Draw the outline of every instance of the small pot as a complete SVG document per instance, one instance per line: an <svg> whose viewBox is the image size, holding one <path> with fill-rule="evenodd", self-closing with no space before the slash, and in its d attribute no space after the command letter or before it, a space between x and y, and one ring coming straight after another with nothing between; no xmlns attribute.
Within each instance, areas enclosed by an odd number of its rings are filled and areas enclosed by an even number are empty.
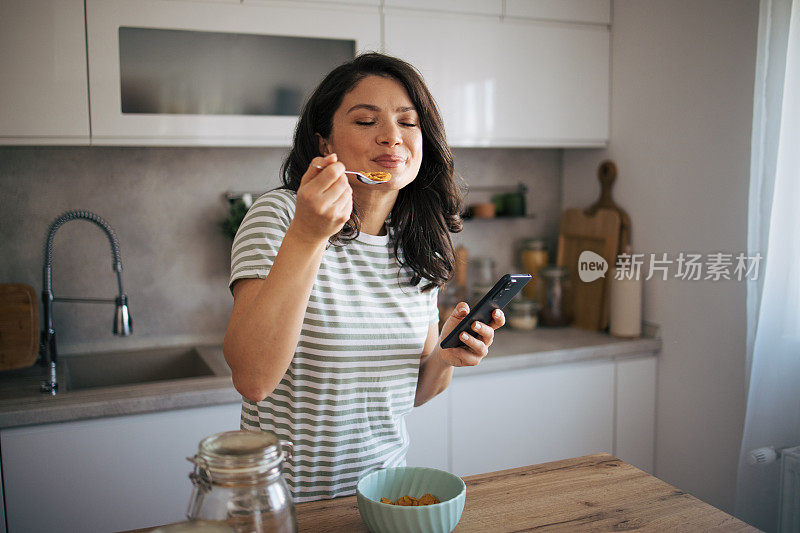
<svg viewBox="0 0 800 533"><path fill-rule="evenodd" d="M494 218L496 214L496 205L491 202L486 202L484 203L478 203L473 206L473 213L476 218L480 218L487 219Z"/></svg>

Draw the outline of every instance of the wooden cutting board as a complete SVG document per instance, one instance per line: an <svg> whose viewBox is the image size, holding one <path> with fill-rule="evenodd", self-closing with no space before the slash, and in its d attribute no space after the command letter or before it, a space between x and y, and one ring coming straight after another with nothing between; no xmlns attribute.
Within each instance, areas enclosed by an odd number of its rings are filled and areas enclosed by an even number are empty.
<svg viewBox="0 0 800 533"><path fill-rule="evenodd" d="M23 284L0 284L0 371L10 370L32 366L36 361L39 342L39 323L38 302L33 287Z"/></svg>
<svg viewBox="0 0 800 533"><path fill-rule="evenodd" d="M556 265L565 267L569 272L572 289L571 309L574 318L573 325L583 329L598 331L605 329L608 325L609 309L609 286L608 271L605 276L586 283L579 278L578 264L581 253L588 250L600 255L607 262L610 269L615 263L619 243L621 220L618 212L600 207L593 216L586 215L581 209L568 209L563 213L561 221Z"/></svg>
<svg viewBox="0 0 800 533"><path fill-rule="evenodd" d="M601 194L599 199L593 204L583 211L589 216L593 216L599 208L605 208L616 211L620 216L621 225L620 230L619 245L618 249L620 253L630 253L627 249L631 243L631 223L630 218L626 211L619 206L612 198L612 187L617 175L617 168L613 161L607 160L602 162L598 169L598 179L601 185Z"/></svg>

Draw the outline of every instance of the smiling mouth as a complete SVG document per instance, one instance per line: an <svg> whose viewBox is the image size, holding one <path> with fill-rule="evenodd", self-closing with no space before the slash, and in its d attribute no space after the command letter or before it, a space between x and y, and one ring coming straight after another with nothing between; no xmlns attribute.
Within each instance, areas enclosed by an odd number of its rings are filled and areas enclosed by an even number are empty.
<svg viewBox="0 0 800 533"><path fill-rule="evenodd" d="M373 160L375 163L384 168L397 168L405 164L405 159L399 158L378 158Z"/></svg>

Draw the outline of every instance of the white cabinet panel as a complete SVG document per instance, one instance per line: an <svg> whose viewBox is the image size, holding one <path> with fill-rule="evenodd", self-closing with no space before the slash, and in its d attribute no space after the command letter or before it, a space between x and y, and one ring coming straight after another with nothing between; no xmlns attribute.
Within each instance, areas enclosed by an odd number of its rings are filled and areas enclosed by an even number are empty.
<svg viewBox="0 0 800 533"><path fill-rule="evenodd" d="M452 471L458 475L469 475L601 452L613 453L614 362L563 365L481 375L456 379L451 386L452 418Z"/></svg>
<svg viewBox="0 0 800 533"><path fill-rule="evenodd" d="M611 0L506 0L506 17L522 17L571 22L606 24L611 24Z"/></svg>
<svg viewBox="0 0 800 533"><path fill-rule="evenodd" d="M3 79L0 85L0 144L89 144L89 118L83 0L1 0L0 5L0 69Z"/></svg>
<svg viewBox="0 0 800 533"><path fill-rule="evenodd" d="M406 417L407 430L410 437L410 444L406 458L407 466L424 466L449 471L449 419L448 412L449 388L420 407L416 407Z"/></svg>
<svg viewBox="0 0 800 533"><path fill-rule="evenodd" d="M384 19L386 52L407 60L420 69L442 112L449 141L453 146L530 146L543 147L566 146L604 146L608 139L609 123L610 30L604 26L543 23L515 19L497 20L493 18L432 13L407 12L386 9Z"/></svg>
<svg viewBox="0 0 800 533"><path fill-rule="evenodd" d="M502 0L396 0L384 0L385 7L390 8L398 8L441 11L461 13L491 15L495 15L499 17L502 13Z"/></svg>
<svg viewBox="0 0 800 533"><path fill-rule="evenodd" d="M0 432L0 441L7 521L10 532L42 531L76 532L125 530L159 525L184 520L191 492L191 483L188 478L192 466L185 458L194 455L201 439L216 432L239 429L240 403L130 416L9 429Z"/></svg>
<svg viewBox="0 0 800 533"><path fill-rule="evenodd" d="M380 16L378 7L325 5L302 2L250 2L238 4L152 0L86 0L92 135L92 144L225 145L290 146L297 117L289 114L254 112L250 114L235 105L230 106L226 94L238 92L245 82L269 71L269 64L259 63L259 54L238 54L221 64L233 68L245 62L245 78L240 82L213 75L213 67L191 67L191 74L211 77L209 83L220 83L218 102L204 101L210 109L195 113L181 108L182 104L191 100L195 91L208 89L205 83L199 88L187 84L181 85L182 75L163 71L142 81L142 91L178 93L165 99L177 103L152 112L123 112L121 89L120 28L168 30L175 34L201 33L209 38L241 37L250 39L260 36L345 40L355 42L355 53L380 49ZM318 75L312 67L319 58L317 54L302 54L304 44L298 48L305 61L302 65L279 54L276 65L284 69L289 61L298 80L313 74L315 86L329 69Z"/></svg>
<svg viewBox="0 0 800 533"><path fill-rule="evenodd" d="M640 469L652 474L654 469L655 407L656 375L656 356L640 359L623 360L617 363L617 393L616 442L616 457Z"/></svg>
<svg viewBox="0 0 800 533"><path fill-rule="evenodd" d="M364 5L376 7L380 7L381 3L381 0L293 0L297 2L303 1L301 2L328 4L332 4L341 5L345 4ZM275 0L241 0L244 4L253 3L274 3ZM238 1L240 0L233 0Z"/></svg>

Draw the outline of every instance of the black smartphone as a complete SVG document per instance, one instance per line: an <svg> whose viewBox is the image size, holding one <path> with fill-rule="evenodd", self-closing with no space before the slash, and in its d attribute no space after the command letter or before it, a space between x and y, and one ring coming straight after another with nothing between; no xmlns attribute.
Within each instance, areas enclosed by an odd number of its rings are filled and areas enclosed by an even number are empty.
<svg viewBox="0 0 800 533"><path fill-rule="evenodd" d="M492 320L492 314L495 309L501 309L507 305L531 279L530 274L506 274L491 288L440 344L440 348L452 348L465 345L460 338L461 333L465 331L474 337L479 338L479 334L472 329L473 322L478 321L488 325Z"/></svg>

